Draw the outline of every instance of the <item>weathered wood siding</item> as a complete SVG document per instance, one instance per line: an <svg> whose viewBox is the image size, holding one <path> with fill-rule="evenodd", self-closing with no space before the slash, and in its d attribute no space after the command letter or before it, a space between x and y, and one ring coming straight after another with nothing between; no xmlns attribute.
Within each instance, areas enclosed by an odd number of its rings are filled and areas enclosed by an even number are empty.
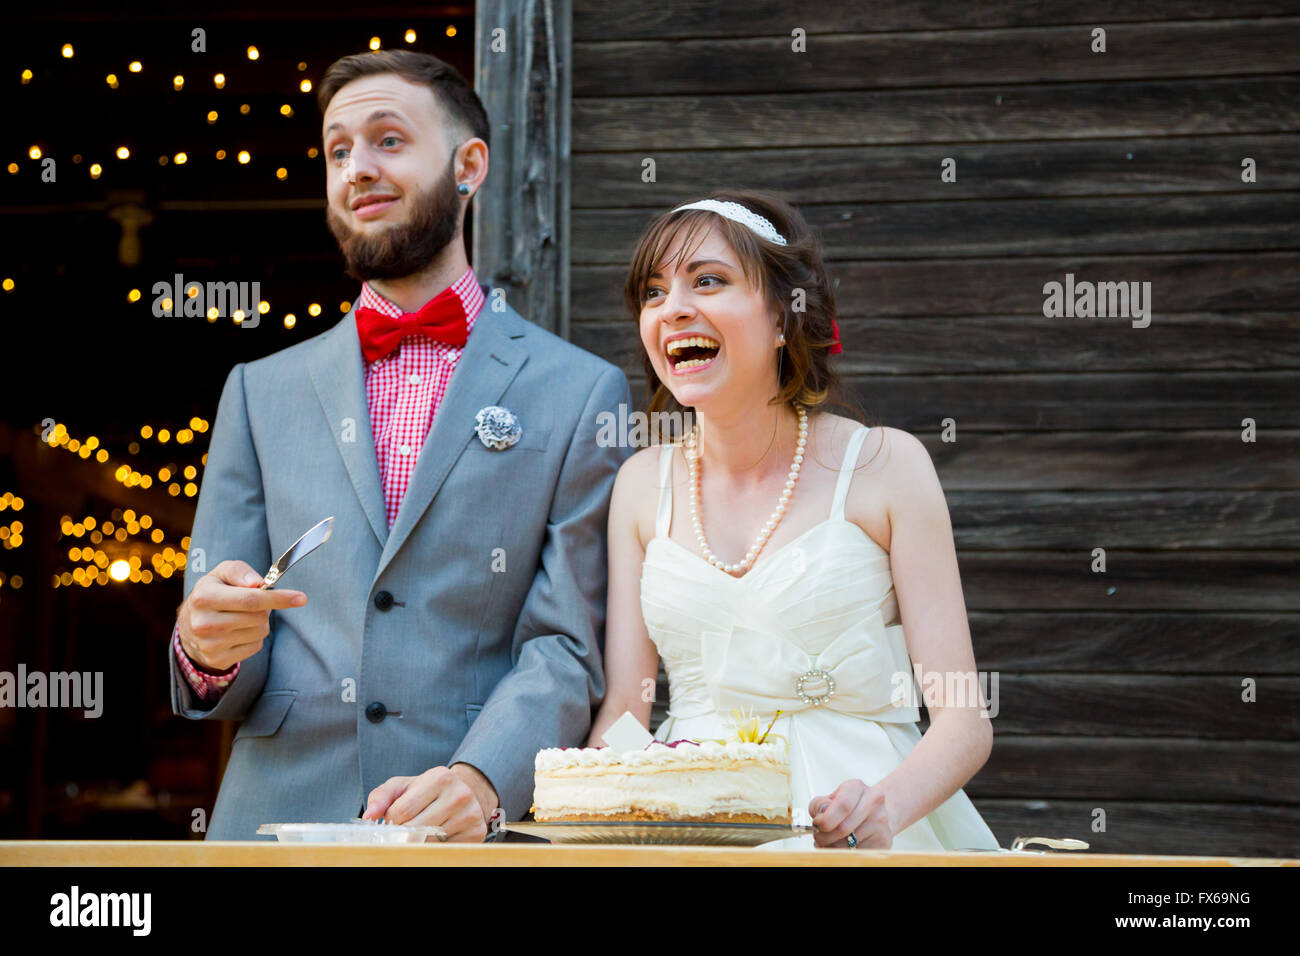
<svg viewBox="0 0 1300 956"><path fill-rule="evenodd" d="M978 666L1001 675L994 755L966 789L1005 847L1017 835L1079 836L1110 852L1296 855L1300 850L1300 564L1296 545L1300 518L1300 334L1300 2L1013 3L820 3L574 0L572 85L571 338L622 365L644 396L635 327L622 308L621 286L635 237L655 213L719 187L781 190L821 232L838 286L843 370L868 412L926 442L948 494ZM1150 281L1153 319L1146 329L1121 318L1044 318L1044 284L1070 274L1084 281ZM1105 28L1107 53L1091 52L1093 28ZM1091 571L1093 548L1106 548L1107 572ZM956 160L956 182L940 181L943 158ZM1244 157L1256 161L1257 182L1242 182ZM1257 441L1242 441L1243 418L1256 420ZM793 30L806 30L806 53L792 52ZM656 182L641 181L643 159L655 159ZM945 418L955 421L956 441L940 439ZM1256 703L1242 702L1244 680L1255 682ZM1097 808L1105 811L1105 832L1091 829Z"/></svg>

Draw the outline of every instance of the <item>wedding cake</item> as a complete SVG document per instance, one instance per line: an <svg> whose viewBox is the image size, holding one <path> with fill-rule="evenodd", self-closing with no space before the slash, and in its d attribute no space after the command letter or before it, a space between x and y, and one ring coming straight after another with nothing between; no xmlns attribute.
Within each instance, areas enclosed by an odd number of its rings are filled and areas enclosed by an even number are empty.
<svg viewBox="0 0 1300 956"><path fill-rule="evenodd" d="M791 824L791 781L785 743L675 741L670 744L655 742L640 750L620 752L610 748L552 748L540 750L535 759L534 817L539 822L572 821L663 821Z"/></svg>

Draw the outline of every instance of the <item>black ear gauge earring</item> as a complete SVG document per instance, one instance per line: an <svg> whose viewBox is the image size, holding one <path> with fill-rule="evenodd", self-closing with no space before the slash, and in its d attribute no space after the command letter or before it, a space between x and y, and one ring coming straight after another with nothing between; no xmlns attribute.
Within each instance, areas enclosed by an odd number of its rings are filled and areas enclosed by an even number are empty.
<svg viewBox="0 0 1300 956"><path fill-rule="evenodd" d="M460 195L468 195L470 192L470 188L468 184L464 183L460 183L457 187L457 190Z"/></svg>

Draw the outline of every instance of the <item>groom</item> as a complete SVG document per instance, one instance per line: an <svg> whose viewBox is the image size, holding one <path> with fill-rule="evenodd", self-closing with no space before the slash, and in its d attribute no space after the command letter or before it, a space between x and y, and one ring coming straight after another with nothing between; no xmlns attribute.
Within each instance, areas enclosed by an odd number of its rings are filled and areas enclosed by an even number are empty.
<svg viewBox="0 0 1300 956"><path fill-rule="evenodd" d="M467 261L462 234L466 208L488 173L488 120L478 97L454 69L433 57L404 50L346 56L329 67L320 85L329 225L360 288L353 312L323 334L231 371L220 398L193 528L185 594L169 650L174 712L189 719L241 720L207 833L211 839L249 839L267 822L341 822L357 816L444 826L453 840L482 841L494 817L518 821L531 805L534 754L545 747L582 745L605 687L601 654L605 609L605 528L611 483L627 451L597 443L597 416L631 400L621 371L530 323L480 286ZM332 537L288 572L282 587L261 591L262 573L307 529L332 514ZM477 421L491 416L519 426L500 441Z"/></svg>

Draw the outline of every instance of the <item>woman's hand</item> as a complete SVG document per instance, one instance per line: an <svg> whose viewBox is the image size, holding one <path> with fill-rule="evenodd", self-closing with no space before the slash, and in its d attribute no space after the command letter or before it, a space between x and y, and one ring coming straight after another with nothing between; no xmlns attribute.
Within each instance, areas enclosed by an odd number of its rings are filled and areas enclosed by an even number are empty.
<svg viewBox="0 0 1300 956"><path fill-rule="evenodd" d="M859 848L889 849L892 845L893 833L885 806L885 795L882 789L869 787L861 780L852 779L842 782L830 796L813 796L807 808L813 819L815 846L849 848L848 836L853 833Z"/></svg>

